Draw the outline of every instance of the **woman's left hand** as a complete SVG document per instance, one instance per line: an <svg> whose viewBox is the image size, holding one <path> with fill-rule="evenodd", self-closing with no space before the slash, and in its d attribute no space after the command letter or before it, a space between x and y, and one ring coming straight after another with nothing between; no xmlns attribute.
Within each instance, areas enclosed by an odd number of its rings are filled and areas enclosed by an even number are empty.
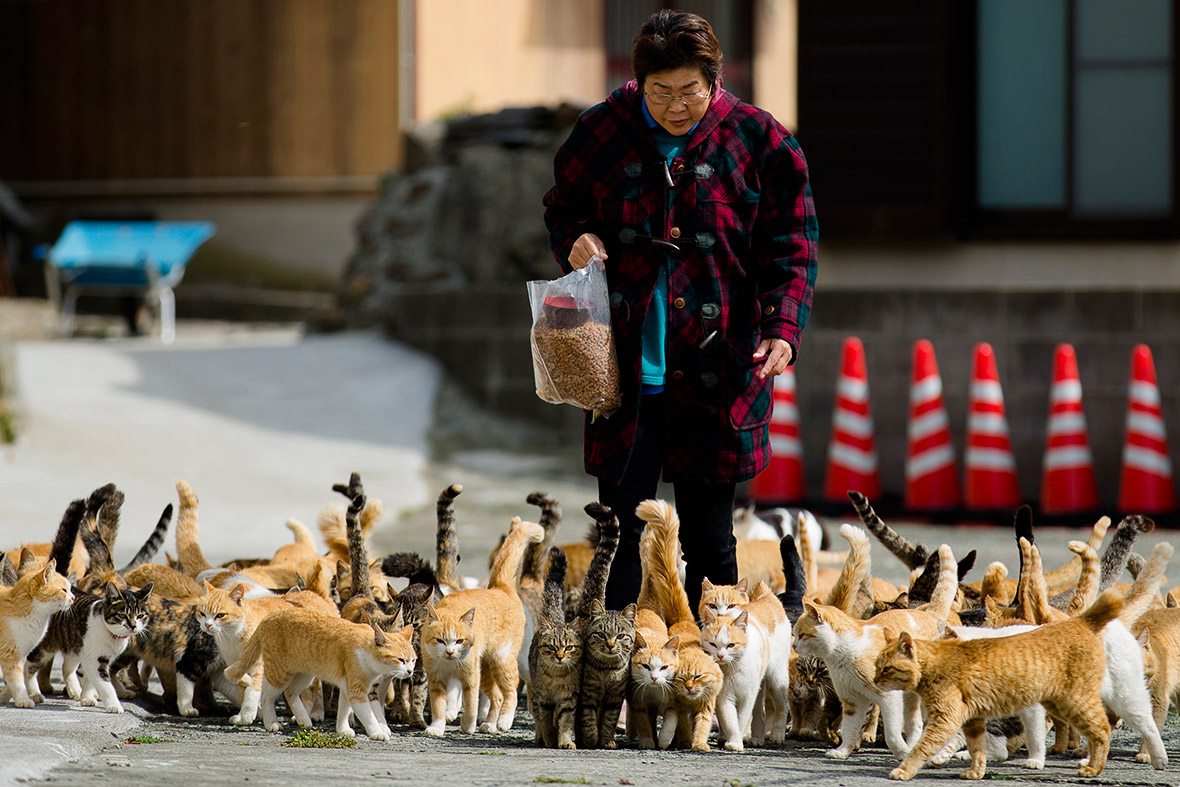
<svg viewBox="0 0 1180 787"><path fill-rule="evenodd" d="M785 340L780 338L763 339L753 354L755 360L765 357L765 361L757 373L762 380L783 373L792 360L793 352L791 345Z"/></svg>

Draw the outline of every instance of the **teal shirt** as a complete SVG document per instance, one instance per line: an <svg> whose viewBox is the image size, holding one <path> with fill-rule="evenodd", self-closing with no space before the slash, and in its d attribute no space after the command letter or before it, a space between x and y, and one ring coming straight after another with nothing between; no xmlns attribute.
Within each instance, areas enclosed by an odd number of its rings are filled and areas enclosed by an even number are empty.
<svg viewBox="0 0 1180 787"><path fill-rule="evenodd" d="M666 366L665 341L667 330L668 270L670 262L666 256L664 263L660 268L642 331L641 348L641 386L656 386L661 389L665 382ZM682 136L672 135L661 127L651 115L645 101L641 101L643 112L659 151L664 155L669 164L679 155L691 135L692 130Z"/></svg>

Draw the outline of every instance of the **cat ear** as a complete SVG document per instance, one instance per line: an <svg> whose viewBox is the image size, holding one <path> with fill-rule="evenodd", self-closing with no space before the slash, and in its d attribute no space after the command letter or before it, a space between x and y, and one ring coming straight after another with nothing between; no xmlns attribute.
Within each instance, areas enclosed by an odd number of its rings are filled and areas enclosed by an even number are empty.
<svg viewBox="0 0 1180 787"><path fill-rule="evenodd" d="M814 616L818 622L824 622L823 612L820 607L811 601L804 598L803 604L806 612Z"/></svg>
<svg viewBox="0 0 1180 787"><path fill-rule="evenodd" d="M1178 601L1176 595L1172 591L1168 591L1166 595L1166 608L1174 608L1180 605L1180 601Z"/></svg>
<svg viewBox="0 0 1180 787"><path fill-rule="evenodd" d="M439 618L433 603L428 603L426 610L427 616L427 622L430 623L438 622Z"/></svg>
<svg viewBox="0 0 1180 787"><path fill-rule="evenodd" d="M67 576L67 580L71 586L75 585L77 582L77 577L76 572L71 571Z"/></svg>
<svg viewBox="0 0 1180 787"><path fill-rule="evenodd" d="M899 634L898 645L899 643L899 651L904 657L913 658L914 654L914 641L911 635L904 631Z"/></svg>
<svg viewBox="0 0 1180 787"><path fill-rule="evenodd" d="M646 640L640 632L637 632L635 636L635 646L637 650L642 649L648 647Z"/></svg>
<svg viewBox="0 0 1180 787"><path fill-rule="evenodd" d="M629 603L621 612L623 617L630 622L634 622L637 606L635 603Z"/></svg>
<svg viewBox="0 0 1180 787"><path fill-rule="evenodd" d="M399 609L393 619L392 628L400 628L405 625L403 611Z"/></svg>
<svg viewBox="0 0 1180 787"><path fill-rule="evenodd" d="M738 583L736 587L739 592L748 596L749 592L749 582L748 578L744 578Z"/></svg>
<svg viewBox="0 0 1180 787"><path fill-rule="evenodd" d="M663 649L676 653L678 653L680 644L680 636L676 635L668 639L663 646Z"/></svg>
<svg viewBox="0 0 1180 787"><path fill-rule="evenodd" d="M210 583L206 578L203 583L205 594L206 596L210 592L216 589L215 586Z"/></svg>
<svg viewBox="0 0 1180 787"><path fill-rule="evenodd" d="M387 640L383 631L375 624L371 624L374 632L374 641L376 647L381 647L386 644Z"/></svg>
<svg viewBox="0 0 1180 787"><path fill-rule="evenodd" d="M147 582L137 593L137 595L141 600L146 601L151 596L154 586L154 582Z"/></svg>
<svg viewBox="0 0 1180 787"><path fill-rule="evenodd" d="M909 604L909 595L907 591L902 591L896 598L893 603L900 608L908 608Z"/></svg>
<svg viewBox="0 0 1180 787"><path fill-rule="evenodd" d="M703 577L702 580L702 592L709 592L713 590L715 586L713 584L707 577Z"/></svg>
<svg viewBox="0 0 1180 787"><path fill-rule="evenodd" d="M105 596L108 601L117 601L121 596L118 586L112 581L108 581L105 586L104 590Z"/></svg>
<svg viewBox="0 0 1180 787"><path fill-rule="evenodd" d="M229 590L229 597L237 606L243 606L243 600L247 586L246 583L237 583Z"/></svg>
<svg viewBox="0 0 1180 787"><path fill-rule="evenodd" d="M411 638L414 630L412 625L405 625L399 633L403 638L409 639Z"/></svg>
<svg viewBox="0 0 1180 787"><path fill-rule="evenodd" d="M476 608L472 608L464 614L460 620L466 625L472 625L475 616Z"/></svg>
<svg viewBox="0 0 1180 787"><path fill-rule="evenodd" d="M1145 651L1150 651L1151 632L1149 628L1145 628L1135 637L1140 647Z"/></svg>
<svg viewBox="0 0 1180 787"><path fill-rule="evenodd" d="M745 631L748 625L748 615L747 610L743 610L734 621L734 625L740 630Z"/></svg>
<svg viewBox="0 0 1180 787"><path fill-rule="evenodd" d="M606 610L602 601L595 599L592 603L590 613L592 617L599 617L605 614Z"/></svg>
<svg viewBox="0 0 1180 787"><path fill-rule="evenodd" d="M42 581L49 582L56 569L56 560L51 558L42 571Z"/></svg>

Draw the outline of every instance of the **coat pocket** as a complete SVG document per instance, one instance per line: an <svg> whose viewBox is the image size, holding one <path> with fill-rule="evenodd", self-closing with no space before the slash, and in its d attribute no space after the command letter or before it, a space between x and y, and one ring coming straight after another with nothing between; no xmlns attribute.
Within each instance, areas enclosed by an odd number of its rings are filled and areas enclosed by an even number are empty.
<svg viewBox="0 0 1180 787"><path fill-rule="evenodd" d="M762 359L755 360L752 356L759 339L755 334L752 341L726 342L731 363L728 407L730 423L733 428L739 430L748 430L767 426L771 417L772 387L773 379L761 379L755 373Z"/></svg>

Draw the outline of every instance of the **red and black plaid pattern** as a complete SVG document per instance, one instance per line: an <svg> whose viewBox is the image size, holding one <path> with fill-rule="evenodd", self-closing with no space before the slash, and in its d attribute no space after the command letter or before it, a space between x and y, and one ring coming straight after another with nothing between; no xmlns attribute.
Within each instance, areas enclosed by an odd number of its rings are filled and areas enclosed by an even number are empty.
<svg viewBox="0 0 1180 787"><path fill-rule="evenodd" d="M768 427L772 403L772 383L755 378L752 355L762 337L785 338L796 352L809 315L816 273L818 229L804 156L793 136L767 113L719 88L682 154L665 172L665 163L643 118L638 87L633 81L584 113L554 159L555 185L544 198L551 247L563 271L568 271L570 247L581 234L592 231L605 242L609 258L605 264L612 301L612 321L623 384L624 405L612 416L586 425L586 471L615 481L623 475L634 438L639 397L641 331L660 265L670 256L667 349L666 479L738 482L752 477L770 461ZM651 237L680 245L680 253L650 242Z"/></svg>

